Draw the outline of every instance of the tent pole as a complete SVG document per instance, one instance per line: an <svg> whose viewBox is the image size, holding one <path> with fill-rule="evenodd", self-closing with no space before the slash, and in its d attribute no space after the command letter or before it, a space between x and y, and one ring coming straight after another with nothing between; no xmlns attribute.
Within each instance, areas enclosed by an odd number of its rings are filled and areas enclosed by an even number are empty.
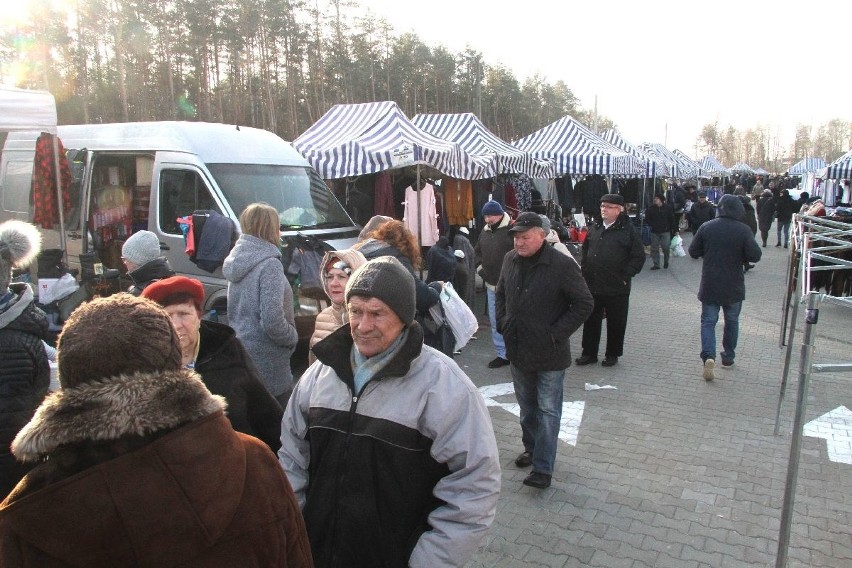
<svg viewBox="0 0 852 568"><path fill-rule="evenodd" d="M421 167L419 162L416 167L416 192L417 206L416 210L417 214L417 236L418 246L421 250L420 251L422 257L422 226L421 203ZM421 260L420 271L420 278L423 279L423 268Z"/></svg>
<svg viewBox="0 0 852 568"><path fill-rule="evenodd" d="M68 265L66 242L64 214L64 204L62 196L62 191L61 174L59 152L59 140L58 136L52 134L53 162L57 195L59 222L59 226L60 248L62 252L62 259L66 266Z"/></svg>

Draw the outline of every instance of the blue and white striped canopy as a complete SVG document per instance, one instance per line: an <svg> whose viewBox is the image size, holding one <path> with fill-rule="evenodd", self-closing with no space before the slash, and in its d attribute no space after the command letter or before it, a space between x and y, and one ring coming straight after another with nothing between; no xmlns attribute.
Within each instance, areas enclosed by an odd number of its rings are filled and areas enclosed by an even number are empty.
<svg viewBox="0 0 852 568"><path fill-rule="evenodd" d="M674 149L672 152L678 160L685 165L686 168L693 171L695 173L691 177L701 177L703 173L700 164L691 158L684 152L678 149Z"/></svg>
<svg viewBox="0 0 852 568"><path fill-rule="evenodd" d="M680 158L673 152L667 149L664 145L657 143L644 143L640 145L640 149L666 164L668 167L668 172L664 175L678 179L686 179L698 177L698 169L695 165L691 165Z"/></svg>
<svg viewBox="0 0 852 568"><path fill-rule="evenodd" d="M821 171L819 177L826 179L852 179L852 150L851 150L833 162L826 168L824 173Z"/></svg>
<svg viewBox="0 0 852 568"><path fill-rule="evenodd" d="M456 143L438 138L421 130L411 123L394 101L335 105L313 125L293 142L293 146L308 160L324 179L334 179L373 173L418 164L426 165L446 175L461 179L480 179L495 176L492 160L467 155Z"/></svg>
<svg viewBox="0 0 852 568"><path fill-rule="evenodd" d="M737 174L754 174L755 170L745 163L739 162L730 167L731 172Z"/></svg>
<svg viewBox="0 0 852 568"><path fill-rule="evenodd" d="M709 176L727 176L731 173L729 169L724 167L713 155L705 155L700 162L701 169Z"/></svg>
<svg viewBox="0 0 852 568"><path fill-rule="evenodd" d="M659 176L668 176L668 167L666 163L658 159L654 156L641 150L635 146L626 141L616 129L608 129L602 133L601 137L606 141L620 149L636 157L645 163L645 177L651 178Z"/></svg>
<svg viewBox="0 0 852 568"><path fill-rule="evenodd" d="M554 161L557 176L577 174L594 174L632 177L644 175L645 163L607 142L571 117L566 116L513 143L516 148L528 152L536 159Z"/></svg>
<svg viewBox="0 0 852 568"><path fill-rule="evenodd" d="M802 175L807 173L814 172L826 167L826 163L823 158L813 157L805 158L790 167L786 172L790 175Z"/></svg>
<svg viewBox="0 0 852 568"><path fill-rule="evenodd" d="M755 168L754 172L756 175L760 175L764 176L770 174L770 172L761 167L757 167L759 168Z"/></svg>
<svg viewBox="0 0 852 568"><path fill-rule="evenodd" d="M494 159L497 174L511 173L528 175L532 178L553 178L555 170L552 161L535 159L528 153L518 149L496 136L472 113L456 113L454 114L419 114L413 117L412 123L424 131L437 137L457 143L468 155Z"/></svg>

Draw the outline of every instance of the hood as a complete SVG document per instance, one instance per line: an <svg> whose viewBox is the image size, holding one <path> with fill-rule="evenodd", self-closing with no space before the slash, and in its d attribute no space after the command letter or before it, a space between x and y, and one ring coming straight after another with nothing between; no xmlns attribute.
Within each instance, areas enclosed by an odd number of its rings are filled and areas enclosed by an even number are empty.
<svg viewBox="0 0 852 568"><path fill-rule="evenodd" d="M241 234L233 249L223 263L222 271L226 279L231 282L239 282L260 263L271 258L281 259L281 253L279 248L269 242L248 234Z"/></svg>
<svg viewBox="0 0 852 568"><path fill-rule="evenodd" d="M320 265L320 277L324 291L326 288L326 272L325 268L332 259L338 259L347 263L353 272L368 261L359 250L349 249L325 252Z"/></svg>
<svg viewBox="0 0 852 568"><path fill-rule="evenodd" d="M717 206L717 217L728 217L737 220L742 220L745 214L743 203L738 196L726 194L720 200Z"/></svg>
<svg viewBox="0 0 852 568"><path fill-rule="evenodd" d="M35 306L33 292L28 283L11 283L8 288L16 295L8 302L0 307L0 329L13 329L33 334L41 338L45 338L48 328L48 322L44 313Z"/></svg>

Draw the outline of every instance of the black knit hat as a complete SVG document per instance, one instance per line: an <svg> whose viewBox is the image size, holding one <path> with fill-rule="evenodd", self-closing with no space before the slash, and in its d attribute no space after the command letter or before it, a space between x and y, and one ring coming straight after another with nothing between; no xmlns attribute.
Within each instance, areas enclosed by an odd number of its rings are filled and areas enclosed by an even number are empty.
<svg viewBox="0 0 852 568"><path fill-rule="evenodd" d="M347 283L345 290L345 296L347 303L353 295L377 298L389 306L406 326L414 322L415 312L415 284L414 277L396 258L389 256L383 256L372 260L363 265L352 274Z"/></svg>
<svg viewBox="0 0 852 568"><path fill-rule="evenodd" d="M178 337L165 310L152 301L125 293L121 293L105 298L98 298L76 308L65 323L57 345L57 356L59 380L63 388L70 388L84 382L106 379L120 375L128 375L138 372L151 372L180 369L181 363L181 351Z"/></svg>

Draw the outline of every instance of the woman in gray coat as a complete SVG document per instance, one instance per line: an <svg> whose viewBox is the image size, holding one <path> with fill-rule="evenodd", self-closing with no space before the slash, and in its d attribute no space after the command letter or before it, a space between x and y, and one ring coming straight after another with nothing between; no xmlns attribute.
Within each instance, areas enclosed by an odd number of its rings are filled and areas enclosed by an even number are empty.
<svg viewBox="0 0 852 568"><path fill-rule="evenodd" d="M248 206L240 216L242 234L223 265L223 274L229 283L227 296L229 325L233 328L259 372L267 390L285 407L293 386L290 359L298 340L293 307L293 293L280 261L280 223L277 211L270 204L256 203Z"/></svg>

